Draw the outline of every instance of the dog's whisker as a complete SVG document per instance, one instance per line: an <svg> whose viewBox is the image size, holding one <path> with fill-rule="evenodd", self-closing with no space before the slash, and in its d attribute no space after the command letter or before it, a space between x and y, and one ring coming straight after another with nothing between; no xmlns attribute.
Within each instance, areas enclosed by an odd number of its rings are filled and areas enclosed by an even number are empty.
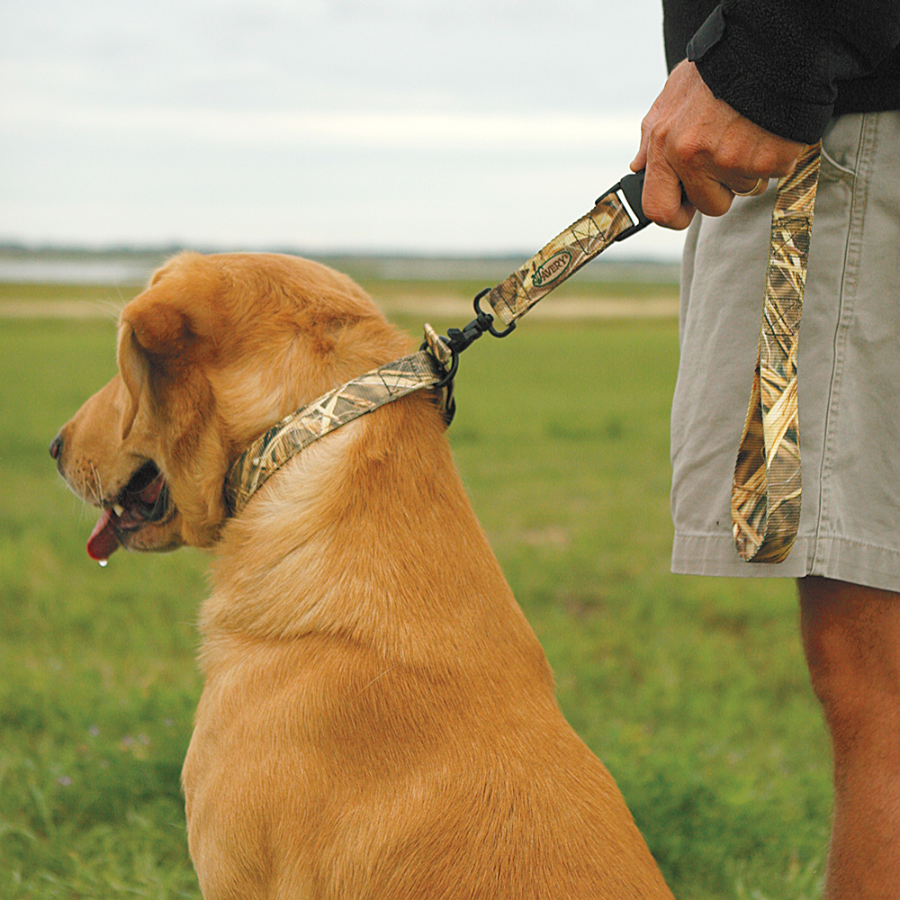
<svg viewBox="0 0 900 900"><path fill-rule="evenodd" d="M378 675L363 687L356 695L358 697L374 684L399 666L399 662Z"/></svg>
<svg viewBox="0 0 900 900"><path fill-rule="evenodd" d="M154 501L151 512L151 517L156 517L160 514L167 508L169 504L167 488L164 486Z"/></svg>
<svg viewBox="0 0 900 900"><path fill-rule="evenodd" d="M92 495L96 500L98 504L102 505L102 499L103 495L102 486L102 480L99 472L93 462L90 462L91 471L92 471L94 479L94 483L88 483L87 487Z"/></svg>
<svg viewBox="0 0 900 900"><path fill-rule="evenodd" d="M90 305L101 313L102 317L111 319L116 322L118 322L122 310L127 302L119 290L120 302L116 302L111 300L103 300L91 301Z"/></svg>

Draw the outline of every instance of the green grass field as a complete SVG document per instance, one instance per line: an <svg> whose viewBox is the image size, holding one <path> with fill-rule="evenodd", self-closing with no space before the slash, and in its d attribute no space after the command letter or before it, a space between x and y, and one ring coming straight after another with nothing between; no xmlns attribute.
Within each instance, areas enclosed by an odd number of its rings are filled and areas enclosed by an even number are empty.
<svg viewBox="0 0 900 900"><path fill-rule="evenodd" d="M557 323L526 320L508 341L485 338L463 356L458 383L458 416L449 434L470 495L513 588L556 669L560 702L573 725L612 771L677 897L796 900L819 897L831 799L828 744L807 679L797 632L794 586L786 581L695 579L668 575L669 515L668 410L677 361L677 326L674 320ZM192 550L156 557L117 554L105 570L88 560L83 546L96 516L65 491L46 450L59 425L114 372L114 322L111 318L85 321L0 321L0 898L199 897L187 852L179 773L201 684L193 660L198 642L193 623L204 592L205 556ZM107 291L98 300L114 304L125 296ZM403 325L417 331L422 319L405 319Z"/></svg>

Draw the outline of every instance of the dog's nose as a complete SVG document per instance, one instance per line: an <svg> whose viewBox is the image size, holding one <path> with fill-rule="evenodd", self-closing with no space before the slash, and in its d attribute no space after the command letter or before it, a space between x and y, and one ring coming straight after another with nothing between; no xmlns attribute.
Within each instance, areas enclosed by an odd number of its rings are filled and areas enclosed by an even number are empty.
<svg viewBox="0 0 900 900"><path fill-rule="evenodd" d="M61 435L58 434L51 443L49 447L49 452L52 458L58 461L62 450L62 440Z"/></svg>

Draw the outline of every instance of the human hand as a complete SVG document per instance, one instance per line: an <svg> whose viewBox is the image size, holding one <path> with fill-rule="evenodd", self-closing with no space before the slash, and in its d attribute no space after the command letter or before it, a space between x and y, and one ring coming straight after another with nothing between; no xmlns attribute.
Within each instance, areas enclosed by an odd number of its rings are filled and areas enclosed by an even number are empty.
<svg viewBox="0 0 900 900"><path fill-rule="evenodd" d="M672 71L663 89L642 122L640 150L631 164L632 171L646 170L642 201L644 213L655 223L674 229L686 229L697 209L706 215L719 216L728 211L736 193L749 193L772 177L781 177L791 172L805 145L772 134L741 115L725 102L715 98L693 63L685 60Z"/></svg>

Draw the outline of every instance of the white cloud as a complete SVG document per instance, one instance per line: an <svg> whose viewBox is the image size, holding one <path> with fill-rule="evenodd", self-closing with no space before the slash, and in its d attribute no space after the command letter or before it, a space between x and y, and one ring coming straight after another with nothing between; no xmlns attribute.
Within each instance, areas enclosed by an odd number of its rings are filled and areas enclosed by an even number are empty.
<svg viewBox="0 0 900 900"><path fill-rule="evenodd" d="M112 106L28 103L8 99L0 102L0 120L7 135L41 128L69 135L78 132L105 137L129 133L135 136L192 143L231 143L239 145L315 144L341 147L446 148L508 149L592 147L599 151L633 147L641 124L638 116L558 114L547 110L528 115L498 115L418 112L259 111L236 109L196 109L151 107L117 108Z"/></svg>

